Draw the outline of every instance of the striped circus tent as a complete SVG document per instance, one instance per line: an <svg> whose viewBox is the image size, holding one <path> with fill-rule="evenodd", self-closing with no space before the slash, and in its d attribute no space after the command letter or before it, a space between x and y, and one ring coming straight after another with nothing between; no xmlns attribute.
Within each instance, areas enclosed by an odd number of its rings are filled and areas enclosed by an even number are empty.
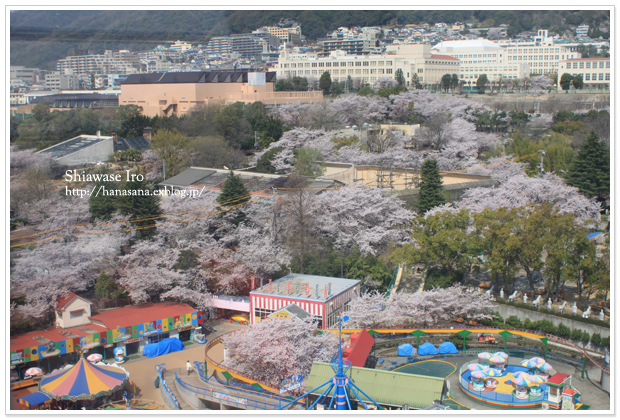
<svg viewBox="0 0 620 420"><path fill-rule="evenodd" d="M51 374L44 376L40 383L40 391L46 395L53 399L71 400L73 401L93 399L102 396L110 394L122 388L129 376L126 370L122 368L101 364L95 365L82 358L72 367L51 373Z"/></svg>

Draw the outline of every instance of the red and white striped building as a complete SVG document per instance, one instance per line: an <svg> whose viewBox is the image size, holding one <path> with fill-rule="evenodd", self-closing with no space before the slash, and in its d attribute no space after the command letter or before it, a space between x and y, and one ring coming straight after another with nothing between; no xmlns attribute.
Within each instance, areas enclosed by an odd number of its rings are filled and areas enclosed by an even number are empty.
<svg viewBox="0 0 620 420"><path fill-rule="evenodd" d="M292 273L279 279L272 281L250 292L250 320L253 325L281 308L293 303L311 314L319 323L319 328L327 329L337 326L338 316L347 309L352 298L360 295L361 280L356 280Z"/></svg>

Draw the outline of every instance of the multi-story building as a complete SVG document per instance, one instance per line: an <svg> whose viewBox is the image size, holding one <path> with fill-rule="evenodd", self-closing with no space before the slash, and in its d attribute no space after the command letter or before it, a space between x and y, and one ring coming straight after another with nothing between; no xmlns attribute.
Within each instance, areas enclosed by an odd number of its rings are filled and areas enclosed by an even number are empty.
<svg viewBox="0 0 620 420"><path fill-rule="evenodd" d="M66 74L59 72L50 72L45 75L45 85L47 89L54 90L74 90L80 88L80 82L79 77L75 75L70 73Z"/></svg>
<svg viewBox="0 0 620 420"><path fill-rule="evenodd" d="M460 79L468 85L474 85L480 74L486 74L489 80L493 82L503 79L519 79L535 74L558 74L560 61L581 57L580 53L571 51L561 46L554 44L554 40L548 36L548 31L540 30L533 41L514 43L508 42L501 45L484 39L461 41L449 41L441 42L433 47L435 52L448 54L461 60L461 68Z"/></svg>
<svg viewBox="0 0 620 420"><path fill-rule="evenodd" d="M577 27L575 31L577 36L587 36L589 29L589 25L581 25Z"/></svg>
<svg viewBox="0 0 620 420"><path fill-rule="evenodd" d="M149 116L182 115L188 112L197 105L220 104L225 104L237 102L252 103L258 101L262 102L269 107L300 101L313 103L323 101L323 92L274 92L275 72L225 71L200 72L179 72L136 74L129 75L121 84L121 94L119 98L119 105L135 104L142 107L144 115Z"/></svg>
<svg viewBox="0 0 620 420"><path fill-rule="evenodd" d="M325 71L329 71L332 81L345 81L348 77L361 79L365 83L373 84L379 77L387 77L394 78L398 69L402 70L406 83L410 84L413 74L417 74L421 84L434 84L439 82L444 74L459 74L459 60L450 56L431 54L431 46L424 44L411 44L409 45L388 45L385 54L355 55L349 55L340 50L332 52L328 57L319 57L317 53L308 53L300 54L294 53L289 50L282 50L277 64L275 68L278 77L292 77L296 76L305 77L313 76L319 78Z"/></svg>
<svg viewBox="0 0 620 420"><path fill-rule="evenodd" d="M255 32L261 31L262 32L267 32L278 38L281 45L282 44L291 43L295 45L300 45L301 41L301 28L298 24L297 26L290 27L268 26L260 28Z"/></svg>
<svg viewBox="0 0 620 420"><path fill-rule="evenodd" d="M349 304L352 299L360 295L360 280L325 277L312 275L291 273L279 279L264 285L250 292L250 320L251 324L259 322L287 305L294 304L310 314L318 323L318 327L322 329L333 328L338 325L338 317L345 311L349 309Z"/></svg>
<svg viewBox="0 0 620 420"><path fill-rule="evenodd" d="M123 50L116 52L107 49L103 54L96 54L77 56L69 56L63 59L57 61L57 70L63 73L72 73L78 76L105 73L134 73L140 71L140 62L138 54Z"/></svg>
<svg viewBox="0 0 620 420"><path fill-rule="evenodd" d="M240 57L245 58L257 57L259 60L263 53L277 50L279 43L278 38L267 32L256 32L249 34L239 34L222 37L215 37L210 40L205 51L208 55L225 56L236 54Z"/></svg>
<svg viewBox="0 0 620 420"><path fill-rule="evenodd" d="M493 42L483 39L475 40L453 41L441 42L433 47L433 50L439 53L447 54L458 59L460 63L459 79L468 87L475 86L480 75L485 74L490 82L497 82L503 79L519 79L529 76L529 66L525 63L510 63L509 65L505 50Z"/></svg>
<svg viewBox="0 0 620 420"><path fill-rule="evenodd" d="M192 44L191 44L178 40L169 47L171 50L183 53L187 51L192 49Z"/></svg>
<svg viewBox="0 0 620 420"><path fill-rule="evenodd" d="M13 80L19 80L24 83L27 84L39 81L40 77L40 69L36 68L26 68L23 66L10 66L10 76L11 84Z"/></svg>
<svg viewBox="0 0 620 420"><path fill-rule="evenodd" d="M609 90L611 81L611 63L610 58L580 58L576 59L571 59L560 61L559 70L558 74L561 78L562 74L567 73L573 76L580 75L584 84L584 88L589 89L600 89ZM558 91L562 88L558 83Z"/></svg>

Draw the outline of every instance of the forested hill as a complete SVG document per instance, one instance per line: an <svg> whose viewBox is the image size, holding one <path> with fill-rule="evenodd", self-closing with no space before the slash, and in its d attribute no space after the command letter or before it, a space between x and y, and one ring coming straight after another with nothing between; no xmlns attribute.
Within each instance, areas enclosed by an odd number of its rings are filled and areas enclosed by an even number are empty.
<svg viewBox="0 0 620 420"><path fill-rule="evenodd" d="M192 42L206 42L212 36L251 32L261 26L277 24L282 17L298 21L302 27L302 33L310 39L316 39L342 26L365 26L446 22L465 22L478 24L482 27L494 26L505 23L510 25L509 33L513 35L522 31L543 28L561 32L571 25L588 24L595 27L609 25L609 11L583 10L579 11L537 10L530 11L490 10L406 10L400 11L378 10L270 10L263 11L243 10L173 10L169 11L127 10L94 10L82 11L60 10L22 10L10 12L11 34L11 65L21 65L51 69L55 69L55 61L68 55L79 55L91 52L100 53L107 49L117 50L122 48L134 50L151 48L164 41L182 40Z"/></svg>

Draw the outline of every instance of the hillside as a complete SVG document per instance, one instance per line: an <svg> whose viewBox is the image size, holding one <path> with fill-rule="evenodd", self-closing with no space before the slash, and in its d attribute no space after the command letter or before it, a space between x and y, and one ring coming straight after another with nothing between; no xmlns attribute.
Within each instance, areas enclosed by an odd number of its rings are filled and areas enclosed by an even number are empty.
<svg viewBox="0 0 620 420"><path fill-rule="evenodd" d="M302 27L302 33L310 39L316 39L341 26L366 26L447 22L466 22L485 27L506 23L510 25L509 33L513 35L522 31L544 28L554 31L568 30L568 25L589 24L593 26L609 27L609 11L568 11L452 10L406 10L402 11L374 10L270 10L263 11L241 10L173 10L169 11L129 10L21 10L10 12L11 34L11 65L23 65L51 69L55 69L55 61L68 55L76 55L122 49L139 50L151 48L164 41L183 40L193 42L207 42L210 37L238 33L250 32L263 25L274 25L282 18L288 18L298 21Z"/></svg>

